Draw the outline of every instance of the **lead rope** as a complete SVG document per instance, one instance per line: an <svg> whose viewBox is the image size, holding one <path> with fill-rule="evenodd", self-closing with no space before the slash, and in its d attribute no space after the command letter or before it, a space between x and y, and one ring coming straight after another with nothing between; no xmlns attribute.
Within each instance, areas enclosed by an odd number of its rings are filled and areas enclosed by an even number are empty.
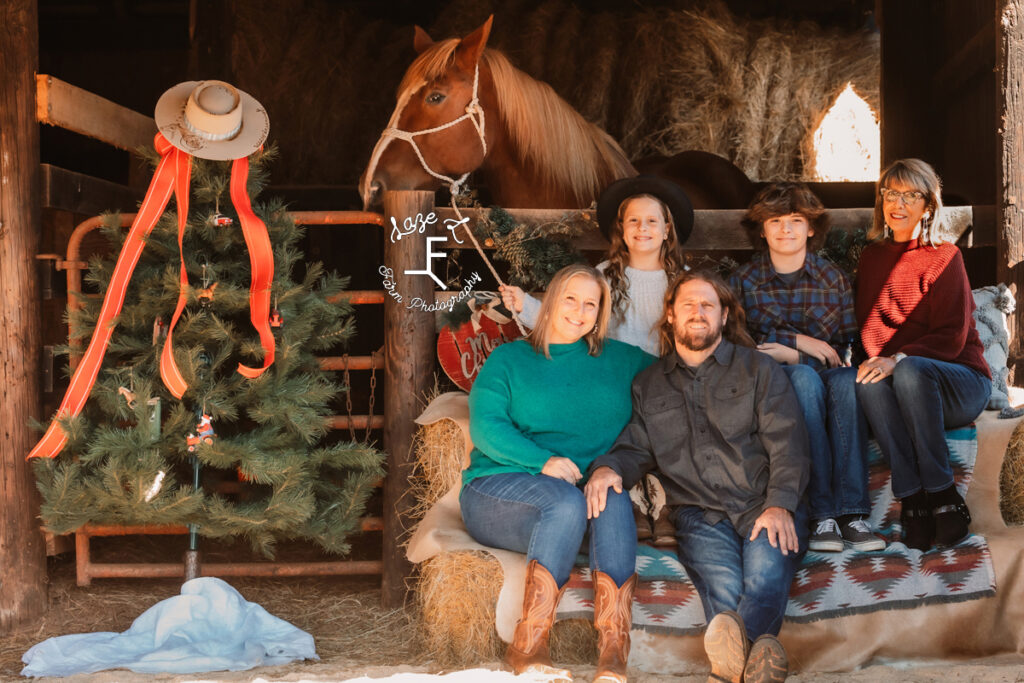
<svg viewBox="0 0 1024 683"><path fill-rule="evenodd" d="M456 204L456 196L462 192L462 187L469 175L469 171L457 179L435 172L427 163L415 141L415 137L445 130L467 119L471 122L477 132L485 157L487 153L487 146L485 134L485 115L478 99L479 63L477 63L474 75L472 97L465 109L465 113L452 121L429 129L411 132L397 128L397 122L410 96L424 86L425 82L403 93L387 127L383 131L374 150L363 182L368 185L373 176L380 157L392 140L399 139L408 142L412 147L424 171L433 177L448 184L451 197L451 206L477 252L500 287L505 285ZM513 309L509 309L521 334L525 336L529 333L521 322L518 313ZM363 187L363 196L366 197L366 187Z"/></svg>

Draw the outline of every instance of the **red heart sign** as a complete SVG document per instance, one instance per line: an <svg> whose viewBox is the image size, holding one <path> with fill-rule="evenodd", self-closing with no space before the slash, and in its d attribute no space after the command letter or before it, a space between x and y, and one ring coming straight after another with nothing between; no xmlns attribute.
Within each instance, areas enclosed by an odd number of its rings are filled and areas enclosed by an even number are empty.
<svg viewBox="0 0 1024 683"><path fill-rule="evenodd" d="M453 332L448 326L444 327L439 334L437 346L438 358L443 369L456 385L468 392L484 362L494 348L501 344L518 338L522 336L514 321L500 325L486 316L480 316L478 320L479 327L475 330L471 320L464 323Z"/></svg>

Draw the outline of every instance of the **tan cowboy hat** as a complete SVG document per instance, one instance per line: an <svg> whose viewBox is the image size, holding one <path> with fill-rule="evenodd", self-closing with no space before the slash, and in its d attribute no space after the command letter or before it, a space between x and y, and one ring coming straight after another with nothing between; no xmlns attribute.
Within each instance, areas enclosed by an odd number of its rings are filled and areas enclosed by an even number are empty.
<svg viewBox="0 0 1024 683"><path fill-rule="evenodd" d="M269 131L269 118L264 108L255 98L224 81L209 80L183 82L167 90L160 98L156 106L154 117L159 130L172 145L196 157L213 160L230 160L246 157L258 150L266 139Z"/></svg>

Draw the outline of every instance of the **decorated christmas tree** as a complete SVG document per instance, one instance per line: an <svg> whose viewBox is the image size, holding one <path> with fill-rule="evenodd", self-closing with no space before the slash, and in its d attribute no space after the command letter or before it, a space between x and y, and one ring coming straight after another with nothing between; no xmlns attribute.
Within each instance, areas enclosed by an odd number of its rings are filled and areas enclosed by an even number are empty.
<svg viewBox="0 0 1024 683"><path fill-rule="evenodd" d="M317 359L344 345L354 332L350 306L339 297L347 281L303 260L298 245L302 233L279 201L258 202L271 152L253 154L247 188L255 212L267 227L273 251L274 273L270 294L274 360L267 370L253 379L242 375L238 366L259 366L267 352L250 320L250 257L229 193L230 163L193 158L190 208L182 246L188 285L181 284L177 214L168 207L150 235L128 286L123 307L89 400L81 414L60 422L69 439L57 458L35 458L44 525L54 533L67 533L88 522L107 524L190 524L204 537L246 537L256 550L271 556L276 540L303 538L313 541L331 552L346 553L367 501L382 473L382 454L369 444L340 441L327 431L325 419L342 387L320 368ZM187 304L173 331L173 356L188 388L179 400L166 389L160 378L161 350L181 291ZM92 259L87 281L105 293L127 233L113 216L104 229L112 247L109 255ZM90 338L99 318L100 297L80 296L83 308L69 314L84 340Z"/></svg>

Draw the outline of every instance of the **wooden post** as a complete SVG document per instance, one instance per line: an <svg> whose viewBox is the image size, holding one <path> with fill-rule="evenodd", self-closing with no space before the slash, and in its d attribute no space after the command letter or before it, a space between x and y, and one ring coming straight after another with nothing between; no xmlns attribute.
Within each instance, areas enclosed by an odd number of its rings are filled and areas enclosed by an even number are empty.
<svg viewBox="0 0 1024 683"><path fill-rule="evenodd" d="M1015 364L1022 356L1022 336L1024 332L1024 317L1021 310L1024 305L1024 188L1024 68L1024 0L997 0L996 9L998 91L997 126L998 143L996 196L997 274L1000 281L1009 285L1017 300L1017 311L1009 317L1009 326L1011 337L1008 365L1011 369L1011 382L1019 383L1021 376L1015 376Z"/></svg>
<svg viewBox="0 0 1024 683"><path fill-rule="evenodd" d="M388 454L388 470L384 485L382 581L382 602L387 609L402 606L407 593L406 580L412 571L403 546L408 527L408 511L413 502L407 494L413 463L411 448L416 426L413 421L423 409L422 399L432 384L435 352L434 333L434 313L409 307L415 298L431 304L434 299L434 281L426 274L405 274L406 270L427 270L433 266L427 260L429 228L426 233L413 233L392 241L391 218L401 227L406 219L416 220L417 215L425 217L433 212L434 193L423 191L388 192L384 196L384 268L391 269L386 277L394 283L394 294L386 299L384 307L384 355L386 372L383 409L385 418L383 445Z"/></svg>
<svg viewBox="0 0 1024 683"><path fill-rule="evenodd" d="M39 504L30 465L24 460L37 436L28 426L29 417L44 418L40 413L40 305L35 262L40 220L39 191L39 133L35 115L35 73L38 68L38 13L36 0L9 0L0 4L0 119L0 268L4 284L0 298L0 395L0 418L5 426L0 434L0 634L41 617L46 607L46 569L44 541L37 518Z"/></svg>

